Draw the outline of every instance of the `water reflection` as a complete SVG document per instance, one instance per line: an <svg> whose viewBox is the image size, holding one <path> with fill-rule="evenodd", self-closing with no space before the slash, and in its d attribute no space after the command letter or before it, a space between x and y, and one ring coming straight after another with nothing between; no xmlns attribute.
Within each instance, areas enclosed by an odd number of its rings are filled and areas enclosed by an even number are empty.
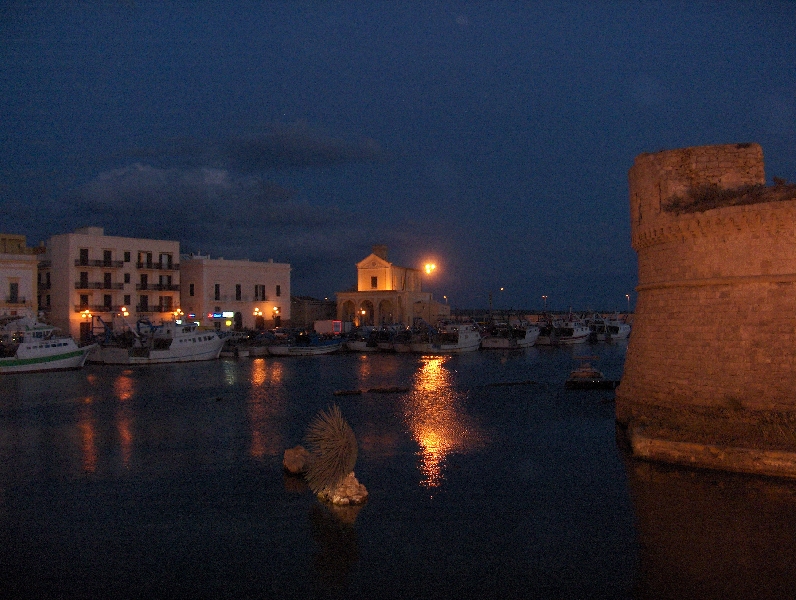
<svg viewBox="0 0 796 600"><path fill-rule="evenodd" d="M81 465L84 472L89 473L95 473L97 466L97 459L96 434L95 420L91 406L92 402L92 398L90 396L83 399L80 405L78 427L80 435L81 449Z"/></svg>
<svg viewBox="0 0 796 600"><path fill-rule="evenodd" d="M317 551L314 557L314 567L319 591L341 591L346 589L350 575L359 558L359 551L356 530L352 525L353 519L349 522L337 518L326 506L316 502L310 508L310 521L313 538L317 545Z"/></svg>
<svg viewBox="0 0 796 600"><path fill-rule="evenodd" d="M283 376L283 364L279 362L271 362L259 359L251 361L251 373L250 378L251 386L247 400L247 416L249 424L250 437L249 454L254 458L260 459L265 456L278 454L283 444L277 425L278 419L285 407L271 387L281 383Z"/></svg>
<svg viewBox="0 0 796 600"><path fill-rule="evenodd" d="M132 454L133 442L133 436L132 431L133 423L132 414L129 401L133 398L136 389L134 380L131 376L133 371L125 370L115 379L113 385L115 397L118 401L116 417L116 425L120 447L121 459L123 467L129 468Z"/></svg>
<svg viewBox="0 0 796 600"><path fill-rule="evenodd" d="M467 419L462 410L461 404L467 393L455 390L451 372L444 366L451 357L441 356L428 356L423 358L420 367L415 376L412 389L407 398L404 417L413 436L420 446L420 470L422 474L421 485L428 488L435 488L440 486L443 480L443 469L446 457L452 452L467 452L483 444L483 434Z"/></svg>
<svg viewBox="0 0 796 600"><path fill-rule="evenodd" d="M738 475L675 468L629 460L627 469L636 517L640 551L639 571L634 597L641 599L697 598L704 599L796 598L796 483Z"/></svg>

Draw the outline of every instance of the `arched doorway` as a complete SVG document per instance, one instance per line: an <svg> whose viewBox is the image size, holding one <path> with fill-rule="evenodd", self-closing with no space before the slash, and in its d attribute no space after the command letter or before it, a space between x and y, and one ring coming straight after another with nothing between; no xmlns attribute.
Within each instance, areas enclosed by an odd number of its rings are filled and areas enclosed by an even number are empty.
<svg viewBox="0 0 796 600"><path fill-rule="evenodd" d="M385 325L391 325L395 324L395 320L394 309L392 301L385 299L380 302L378 308L380 324Z"/></svg>
<svg viewBox="0 0 796 600"><path fill-rule="evenodd" d="M366 300L361 303L357 314L359 326L374 326L374 308L372 302L368 300Z"/></svg>

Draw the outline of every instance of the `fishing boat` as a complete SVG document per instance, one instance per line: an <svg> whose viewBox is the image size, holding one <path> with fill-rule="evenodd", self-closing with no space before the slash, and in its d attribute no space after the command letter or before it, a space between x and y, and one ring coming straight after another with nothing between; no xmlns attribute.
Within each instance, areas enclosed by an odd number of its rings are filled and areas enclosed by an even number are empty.
<svg viewBox="0 0 796 600"><path fill-rule="evenodd" d="M321 337L314 332L308 333L304 332L300 332L284 342L272 344L268 348L269 354L275 356L305 356L327 354L336 352L342 348L343 343L342 339L338 337L330 338Z"/></svg>
<svg viewBox="0 0 796 600"><path fill-rule="evenodd" d="M587 341L591 332L587 324L583 321L570 314L566 319L555 323L555 332L558 344L574 344L583 343Z"/></svg>
<svg viewBox="0 0 796 600"><path fill-rule="evenodd" d="M415 353L432 354L455 354L478 350L481 345L481 333L474 324L456 323L443 323L432 333L428 334L428 340L415 341L410 344L411 351Z"/></svg>
<svg viewBox="0 0 796 600"><path fill-rule="evenodd" d="M105 337L89 355L88 362L101 364L140 365L211 360L219 358L224 342L215 331L200 329L196 323L189 322L163 321L161 325L155 326L144 320L139 320L134 328L126 325L120 329L106 326Z"/></svg>
<svg viewBox="0 0 796 600"><path fill-rule="evenodd" d="M535 344L540 334L540 329L537 325L517 326L512 326L505 323L498 323L489 328L481 340L481 347L487 349L516 349L529 347Z"/></svg>
<svg viewBox="0 0 796 600"><path fill-rule="evenodd" d="M605 319L606 329L607 334L609 335L611 340L627 339L629 337L631 330L631 325L628 323L620 319L618 315L615 315L611 318Z"/></svg>
<svg viewBox="0 0 796 600"><path fill-rule="evenodd" d="M20 317L7 322L0 329L0 373L14 373L59 370L78 369L84 366L88 354L96 345L79 346L71 336L58 334L58 328L29 317Z"/></svg>
<svg viewBox="0 0 796 600"><path fill-rule="evenodd" d="M616 316L610 319L604 318L600 314L596 313L586 320L590 330L590 338L595 341L609 341L622 339L626 339L629 335L631 329L630 325L621 320Z"/></svg>
<svg viewBox="0 0 796 600"><path fill-rule="evenodd" d="M405 328L397 332L393 338L392 343L392 350L399 353L408 353L412 351L411 346L412 342L417 342L421 340L421 332L415 329Z"/></svg>
<svg viewBox="0 0 796 600"><path fill-rule="evenodd" d="M359 352L374 352L379 350L376 332L371 328L367 327L365 328L360 328L353 332L345 341L345 348L350 351Z"/></svg>
<svg viewBox="0 0 796 600"><path fill-rule="evenodd" d="M597 389L615 389L619 383L618 381L606 379L603 373L591 364L591 361L595 360L599 357L593 356L574 357L580 361L580 365L571 372L565 383L565 388L572 390Z"/></svg>

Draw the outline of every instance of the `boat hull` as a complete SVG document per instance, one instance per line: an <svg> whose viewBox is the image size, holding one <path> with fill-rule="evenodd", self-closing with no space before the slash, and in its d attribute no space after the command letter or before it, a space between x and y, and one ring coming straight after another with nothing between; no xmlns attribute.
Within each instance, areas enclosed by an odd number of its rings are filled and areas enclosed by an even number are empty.
<svg viewBox="0 0 796 600"><path fill-rule="evenodd" d="M141 365L212 360L219 358L223 344L223 340L215 338L207 342L198 344L192 344L191 348L173 350L171 349L159 350L143 348L99 347L89 355L88 362L100 364L119 365Z"/></svg>
<svg viewBox="0 0 796 600"><path fill-rule="evenodd" d="M50 371L79 369L83 367L89 354L95 346L69 348L67 352L54 353L46 355L22 357L18 356L0 359L0 373L16 373Z"/></svg>
<svg viewBox="0 0 796 600"><path fill-rule="evenodd" d="M334 344L302 346L290 345L274 345L269 347L269 354L275 356L306 356L328 354L338 351L341 347L340 343Z"/></svg>

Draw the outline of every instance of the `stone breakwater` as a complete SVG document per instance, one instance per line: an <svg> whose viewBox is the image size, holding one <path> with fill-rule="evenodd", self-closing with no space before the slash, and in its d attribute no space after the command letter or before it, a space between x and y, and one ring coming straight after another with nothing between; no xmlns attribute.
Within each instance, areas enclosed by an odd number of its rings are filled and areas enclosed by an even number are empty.
<svg viewBox="0 0 796 600"><path fill-rule="evenodd" d="M690 444L707 447L745 448L763 451L796 452L796 394L793 390L796 357L796 196L779 201L727 206L685 213L666 210L673 200L705 185L724 190L765 185L762 147L756 144L736 144L672 150L638 156L629 172L630 205L632 244L638 255L639 283L633 335L630 340L622 380L617 390L616 414L618 423L632 431L642 426L646 437L679 444L669 460L690 463L681 454ZM700 464L730 470L743 470L725 457L714 465ZM653 458L667 460L665 453L657 452Z"/></svg>

